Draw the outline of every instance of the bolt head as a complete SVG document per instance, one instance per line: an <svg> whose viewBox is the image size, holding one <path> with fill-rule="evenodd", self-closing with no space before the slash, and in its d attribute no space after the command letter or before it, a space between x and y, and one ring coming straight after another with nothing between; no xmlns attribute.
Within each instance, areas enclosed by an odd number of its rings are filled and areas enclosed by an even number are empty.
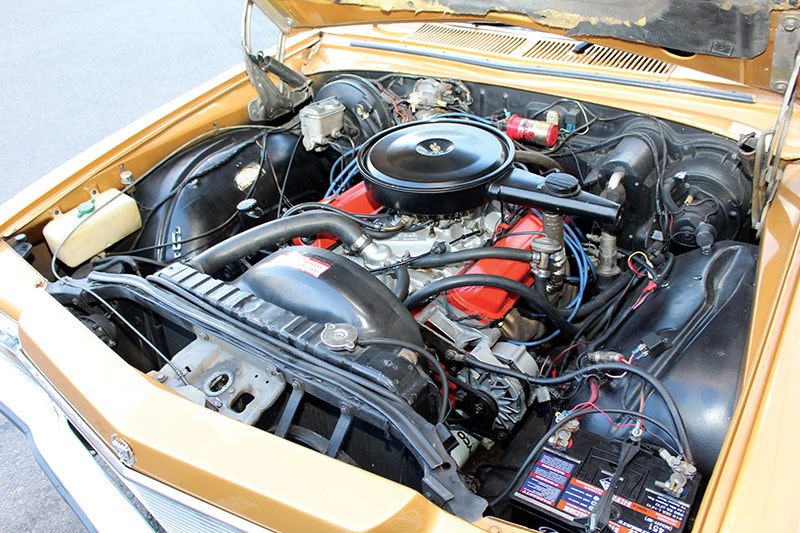
<svg viewBox="0 0 800 533"><path fill-rule="evenodd" d="M778 91L782 92L786 90L788 86L786 82L781 81L773 84L773 88Z"/></svg>
<svg viewBox="0 0 800 533"><path fill-rule="evenodd" d="M787 17L781 22L783 29L789 32L795 31L800 26L800 22L797 18L791 17Z"/></svg>
<svg viewBox="0 0 800 533"><path fill-rule="evenodd" d="M125 186L131 185L134 181L134 176L132 171L128 170L123 170L120 174L120 180L122 185Z"/></svg>

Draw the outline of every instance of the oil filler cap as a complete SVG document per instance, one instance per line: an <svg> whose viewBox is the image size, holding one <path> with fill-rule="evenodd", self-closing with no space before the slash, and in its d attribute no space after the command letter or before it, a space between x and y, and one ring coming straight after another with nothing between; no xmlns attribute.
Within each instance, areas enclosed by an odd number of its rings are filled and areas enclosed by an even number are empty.
<svg viewBox="0 0 800 533"><path fill-rule="evenodd" d="M580 182L575 177L565 173L558 172L547 175L542 186L542 190L549 195L557 197L571 197L576 195L581 192Z"/></svg>

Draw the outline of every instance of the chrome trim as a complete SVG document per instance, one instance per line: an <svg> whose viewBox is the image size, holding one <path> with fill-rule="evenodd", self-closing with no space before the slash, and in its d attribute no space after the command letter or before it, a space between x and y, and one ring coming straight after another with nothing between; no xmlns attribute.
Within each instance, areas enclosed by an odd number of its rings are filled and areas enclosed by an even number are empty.
<svg viewBox="0 0 800 533"><path fill-rule="evenodd" d="M357 48L362 48L383 51L405 53L425 57L448 60L474 66L484 67L513 72L592 81L664 91L750 104L755 103L755 95L712 89L708 89L644 80L635 80L600 74L584 73L534 66L524 66L496 61L486 58L478 59L446 52L435 52L417 49L406 46L390 45L360 41L351 41L350 46Z"/></svg>

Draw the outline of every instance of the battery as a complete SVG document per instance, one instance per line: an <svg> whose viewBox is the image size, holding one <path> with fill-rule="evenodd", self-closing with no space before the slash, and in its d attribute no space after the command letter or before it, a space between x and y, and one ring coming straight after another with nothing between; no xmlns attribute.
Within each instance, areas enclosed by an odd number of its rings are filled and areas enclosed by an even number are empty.
<svg viewBox="0 0 800 533"><path fill-rule="evenodd" d="M537 529L550 528L559 531L586 531L587 519L611 483L620 455L621 443L584 431L573 433L571 448L564 452L546 447L538 456L529 473L511 497L512 505L522 521ZM640 450L623 470L612 499L609 528L616 533L640 532L679 533L686 529L700 481L699 473L688 481L680 497L671 496L655 484L669 479L673 471L654 449L642 445Z"/></svg>

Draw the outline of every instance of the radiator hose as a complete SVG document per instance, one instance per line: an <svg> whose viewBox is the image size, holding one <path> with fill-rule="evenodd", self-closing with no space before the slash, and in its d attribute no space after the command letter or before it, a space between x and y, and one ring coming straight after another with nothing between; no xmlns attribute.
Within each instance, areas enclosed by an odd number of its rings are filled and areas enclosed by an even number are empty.
<svg viewBox="0 0 800 533"><path fill-rule="evenodd" d="M337 214L321 212L299 214L291 217L278 219L259 225L229 238L209 248L189 261L189 266L207 274L211 274L230 264L271 245L299 237L313 236L319 234L331 234L336 236L349 248L356 253L362 254L367 246L372 244L372 239L364 233L357 223Z"/></svg>

